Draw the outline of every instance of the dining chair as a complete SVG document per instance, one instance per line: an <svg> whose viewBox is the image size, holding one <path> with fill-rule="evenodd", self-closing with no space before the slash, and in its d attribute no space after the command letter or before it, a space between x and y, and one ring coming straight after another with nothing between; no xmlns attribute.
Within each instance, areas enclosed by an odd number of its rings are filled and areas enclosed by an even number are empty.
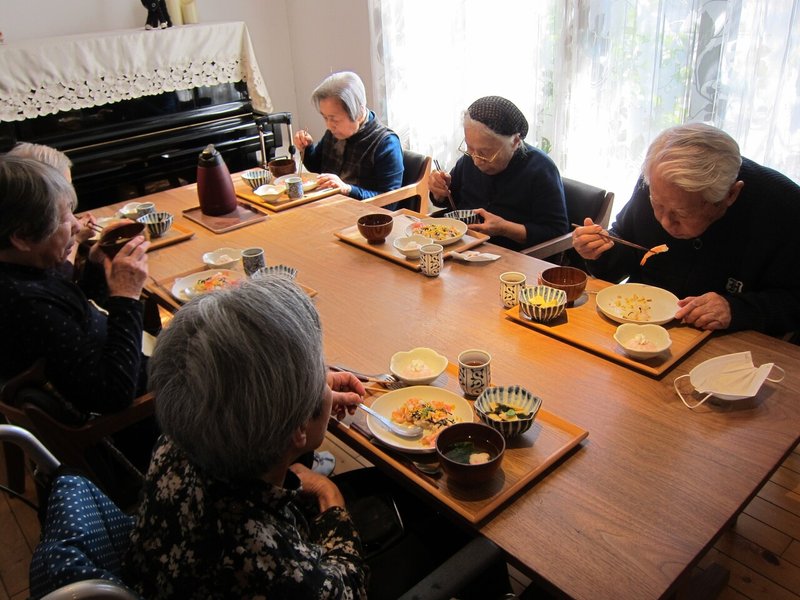
<svg viewBox="0 0 800 600"><path fill-rule="evenodd" d="M407 208L419 212L426 207L429 195L428 178L431 172L432 158L409 150L403 150L403 160L404 170L402 182L402 186L398 189L383 193L363 201L364 203L395 210L402 208Z"/></svg>
<svg viewBox="0 0 800 600"><path fill-rule="evenodd" d="M607 229L609 225L614 197L614 193L582 182L566 178L562 178L566 202L567 216L570 223L582 224L585 217L590 217L596 223ZM564 263L563 253L574 254L570 259L570 263L580 262L579 258L572 248L572 234L569 232L520 251L521 253L544 260L559 257L551 262Z"/></svg>
<svg viewBox="0 0 800 600"><path fill-rule="evenodd" d="M0 413L9 424L21 427L38 436L63 465L82 470L104 485L106 478L98 469L98 452L107 457L106 462L111 461L122 471L134 479L142 480L142 474L112 442L111 436L154 414L154 396L148 393L135 399L130 406L118 412L98 416L87 419L66 403L48 383L44 374L44 360L39 360L32 367L5 381L0 389ZM7 470L12 489L20 493L24 491L24 463L21 454L6 452Z"/></svg>

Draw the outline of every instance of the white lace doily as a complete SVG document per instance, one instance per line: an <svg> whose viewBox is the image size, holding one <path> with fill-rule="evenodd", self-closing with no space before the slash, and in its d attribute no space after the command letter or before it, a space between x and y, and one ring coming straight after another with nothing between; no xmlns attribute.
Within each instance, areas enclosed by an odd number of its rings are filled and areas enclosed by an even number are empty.
<svg viewBox="0 0 800 600"><path fill-rule="evenodd" d="M245 80L254 108L266 112L272 112L272 104L259 70L247 29L242 21L178 26L162 30L130 30L22 41L0 47L0 121L17 121L74 109L90 107L165 92Z"/></svg>

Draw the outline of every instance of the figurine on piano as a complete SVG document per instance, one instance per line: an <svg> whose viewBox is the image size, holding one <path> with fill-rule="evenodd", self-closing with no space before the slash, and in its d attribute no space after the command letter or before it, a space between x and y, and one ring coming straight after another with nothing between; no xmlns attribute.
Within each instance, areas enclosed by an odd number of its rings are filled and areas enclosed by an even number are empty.
<svg viewBox="0 0 800 600"><path fill-rule="evenodd" d="M147 30L171 27L172 23L167 9L166 0L140 0L143 6L148 10L148 14L145 29Z"/></svg>

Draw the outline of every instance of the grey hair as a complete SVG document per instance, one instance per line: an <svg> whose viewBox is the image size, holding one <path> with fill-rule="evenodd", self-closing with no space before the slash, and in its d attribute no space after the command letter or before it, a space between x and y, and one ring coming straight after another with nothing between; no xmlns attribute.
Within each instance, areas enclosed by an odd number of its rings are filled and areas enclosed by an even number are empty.
<svg viewBox="0 0 800 600"><path fill-rule="evenodd" d="M61 221L61 200L65 198L71 211L77 206L77 198L74 189L61 172L49 165L32 158L16 157L7 154L0 156L0 249L12 247L11 237L15 236L33 242L39 242L46 239L55 232Z"/></svg>
<svg viewBox="0 0 800 600"><path fill-rule="evenodd" d="M56 149L49 146L24 142L19 142L6 154L9 156L32 158L50 165L65 174L69 173L72 166L72 162L66 154Z"/></svg>
<svg viewBox="0 0 800 600"><path fill-rule="evenodd" d="M718 203L726 197L737 178L742 162L739 147L735 140L722 130L702 123L691 123L670 128L659 134L649 147L642 168L642 173L645 183L649 185L651 176L657 173L668 182L688 192L700 192L704 200L711 203Z"/></svg>
<svg viewBox="0 0 800 600"><path fill-rule="evenodd" d="M312 102L319 111L321 99L334 98L338 99L352 121L357 121L366 115L366 94L363 82L355 72L345 71L332 74L322 81L312 93Z"/></svg>
<svg viewBox="0 0 800 600"><path fill-rule="evenodd" d="M462 115L462 122L465 127L468 125L476 127L493 138L504 144L509 143L518 133L507 135L499 134L485 124L472 118L469 114L468 110L465 110ZM520 135L520 144L516 151L517 152L523 154L527 153L527 148L524 140Z"/></svg>
<svg viewBox="0 0 800 600"><path fill-rule="evenodd" d="M246 282L233 289L215 292L195 299L185 305L161 333L149 366L149 383L156 397L156 414L161 427L188 455L194 464L218 479L229 480L252 478L263 475L282 460L290 447L292 434L296 429L321 413L326 383L320 322L317 312L307 295L291 281L280 277L267 276L260 280Z"/></svg>

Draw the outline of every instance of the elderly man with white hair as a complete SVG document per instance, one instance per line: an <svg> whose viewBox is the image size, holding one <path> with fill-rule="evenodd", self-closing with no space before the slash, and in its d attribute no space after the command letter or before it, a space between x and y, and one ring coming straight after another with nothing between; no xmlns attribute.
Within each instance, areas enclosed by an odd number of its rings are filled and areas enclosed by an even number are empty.
<svg viewBox="0 0 800 600"><path fill-rule="evenodd" d="M636 190L609 231L614 235L648 248L666 244L669 250L655 255L642 263L642 251L614 243L589 218L573 232L573 246L588 262L588 268L593 275L615 282L627 277L631 280L668 289L680 298L676 318L699 329L731 331L753 329L775 336L800 331L800 279L796 275L800 261L800 240L795 229L800 219L800 187L782 174L742 157L737 144L727 133L705 124L687 124L664 130L649 147Z"/></svg>

